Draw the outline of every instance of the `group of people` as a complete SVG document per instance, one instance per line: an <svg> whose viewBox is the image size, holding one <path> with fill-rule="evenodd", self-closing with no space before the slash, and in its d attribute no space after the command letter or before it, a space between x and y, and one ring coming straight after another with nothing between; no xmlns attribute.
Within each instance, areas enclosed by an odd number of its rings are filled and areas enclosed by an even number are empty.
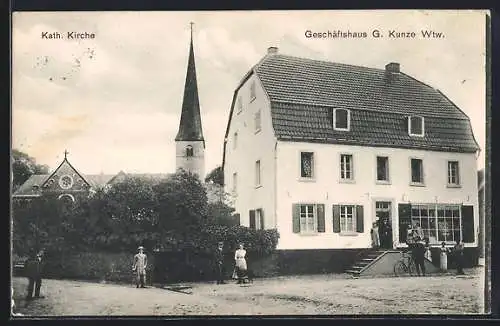
<svg viewBox="0 0 500 326"><path fill-rule="evenodd" d="M379 219L373 223L371 231L372 243L372 247L376 249L381 248L392 248L392 228L387 218Z"/></svg>
<svg viewBox="0 0 500 326"><path fill-rule="evenodd" d="M425 276L426 271L425 264L426 259L432 262L432 256L430 250L429 238L425 237L424 233L418 222L412 226L410 225L407 232L407 243L417 270L417 275L421 276ZM453 249L447 248L445 242L441 242L440 253L440 269L445 272L447 269L448 254L451 254L457 268L457 274L464 275L463 267L464 249L464 245L460 240L456 240L456 243Z"/></svg>
<svg viewBox="0 0 500 326"><path fill-rule="evenodd" d="M235 262L232 278L237 280L237 284L243 284L248 282L248 270L246 258L246 249L245 251L244 246L241 242L238 248L235 252L234 258ZM219 241L215 256L216 257L217 273L217 284L225 284L224 259L224 243Z"/></svg>

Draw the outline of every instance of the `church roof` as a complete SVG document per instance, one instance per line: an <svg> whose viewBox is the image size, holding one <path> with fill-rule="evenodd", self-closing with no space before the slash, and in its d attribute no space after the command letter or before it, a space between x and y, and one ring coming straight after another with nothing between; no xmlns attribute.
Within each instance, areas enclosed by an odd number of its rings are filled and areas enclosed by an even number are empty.
<svg viewBox="0 0 500 326"><path fill-rule="evenodd" d="M183 99L181 116L178 133L175 139L177 141L204 141L201 119L197 83L195 62L193 46L192 30L191 32L191 38L188 62Z"/></svg>

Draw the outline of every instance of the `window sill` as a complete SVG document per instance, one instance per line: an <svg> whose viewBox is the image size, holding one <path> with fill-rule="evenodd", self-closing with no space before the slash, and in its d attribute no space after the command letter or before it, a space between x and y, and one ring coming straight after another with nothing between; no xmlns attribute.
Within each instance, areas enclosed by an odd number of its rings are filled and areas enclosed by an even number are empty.
<svg viewBox="0 0 500 326"><path fill-rule="evenodd" d="M256 129L254 132L254 134L256 134L260 133L261 129L259 128L260 129Z"/></svg>
<svg viewBox="0 0 500 326"><path fill-rule="evenodd" d="M300 232L299 235L302 236L317 236L320 234L317 232Z"/></svg>
<svg viewBox="0 0 500 326"><path fill-rule="evenodd" d="M409 136L418 137L424 137L424 134L415 134L409 133Z"/></svg>
<svg viewBox="0 0 500 326"><path fill-rule="evenodd" d="M380 180L376 180L375 184L376 183L378 185L391 185L391 182L389 181Z"/></svg>
<svg viewBox="0 0 500 326"><path fill-rule="evenodd" d="M298 181L301 182L314 182L317 180L314 178L309 178L303 177L299 177Z"/></svg>
<svg viewBox="0 0 500 326"><path fill-rule="evenodd" d="M340 232L339 235L342 236L357 236L360 234L356 232Z"/></svg>
<svg viewBox="0 0 500 326"><path fill-rule="evenodd" d="M262 185L260 184L258 185L257 186L256 184L255 189L262 188Z"/></svg>
<svg viewBox="0 0 500 326"><path fill-rule="evenodd" d="M348 128L338 128L334 127L334 130L337 131L346 131L347 132L351 130Z"/></svg>
<svg viewBox="0 0 500 326"><path fill-rule="evenodd" d="M462 188L462 186L458 184L447 184L447 188Z"/></svg>
<svg viewBox="0 0 500 326"><path fill-rule="evenodd" d="M418 183L412 182L411 181L410 186L421 187L425 187L425 184L423 183Z"/></svg>
<svg viewBox="0 0 500 326"><path fill-rule="evenodd" d="M353 179L341 179L337 182L341 183L350 184L354 184L355 182L355 180Z"/></svg>

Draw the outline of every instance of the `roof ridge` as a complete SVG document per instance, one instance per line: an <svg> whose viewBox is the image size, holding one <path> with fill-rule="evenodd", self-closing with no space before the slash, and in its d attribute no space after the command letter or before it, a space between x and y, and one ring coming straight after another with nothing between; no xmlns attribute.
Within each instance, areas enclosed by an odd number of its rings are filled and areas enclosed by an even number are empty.
<svg viewBox="0 0 500 326"><path fill-rule="evenodd" d="M299 56L288 55L284 54L275 54L273 55L268 55L264 56L258 64L260 66L261 63L267 59L273 57L282 57L286 58L297 59L307 61L311 61L336 65L345 66L346 68L351 67L362 68L364 69L375 70L379 72L385 72L385 68L378 68L359 65L350 64L341 62L328 60L324 59L316 59ZM256 64L254 67L258 66Z"/></svg>

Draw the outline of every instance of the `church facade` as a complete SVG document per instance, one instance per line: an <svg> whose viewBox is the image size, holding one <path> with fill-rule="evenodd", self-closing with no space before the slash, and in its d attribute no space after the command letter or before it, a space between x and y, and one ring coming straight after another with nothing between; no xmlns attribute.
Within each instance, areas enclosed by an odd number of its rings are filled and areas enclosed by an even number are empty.
<svg viewBox="0 0 500 326"><path fill-rule="evenodd" d="M67 156L69 152L65 151L64 159L51 174L33 175L13 193L13 199L31 199L50 194L62 200L76 201L80 196L87 196L98 189L106 189L129 177L137 177L144 178L157 182L167 178L170 174L132 174L121 171L116 174L83 174L70 163ZM197 84L192 29L191 35L183 100L178 132L175 138L176 148L175 154L176 162L176 170L182 169L197 175L203 181L205 174L205 141L203 134ZM209 202L221 201L223 197L223 188L213 183L204 183Z"/></svg>

